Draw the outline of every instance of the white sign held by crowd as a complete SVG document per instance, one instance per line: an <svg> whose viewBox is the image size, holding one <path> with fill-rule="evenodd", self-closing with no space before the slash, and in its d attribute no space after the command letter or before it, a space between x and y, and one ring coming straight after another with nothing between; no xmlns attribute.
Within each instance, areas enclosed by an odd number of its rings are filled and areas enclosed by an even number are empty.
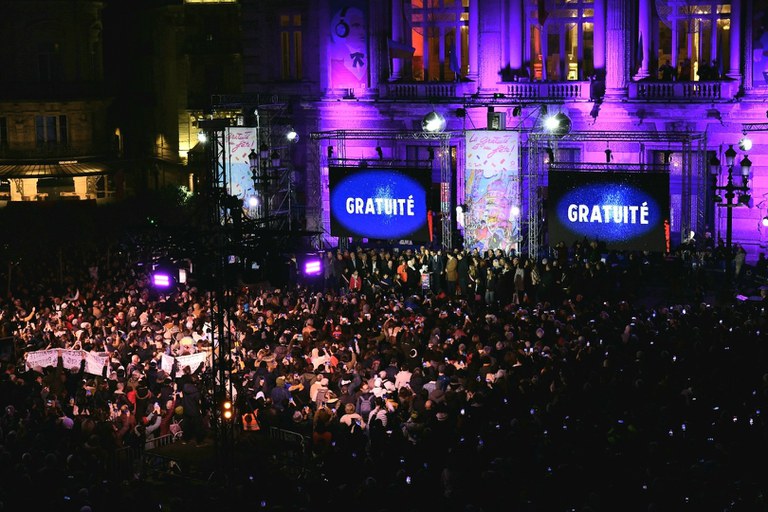
<svg viewBox="0 0 768 512"><path fill-rule="evenodd" d="M78 371L85 355L85 372L94 375L102 375L104 368L108 361L108 355L104 353L87 352L82 350L69 350L52 349L29 352L26 355L26 368L31 369L37 367L48 367L57 366L58 362L58 355L60 351L64 368L73 371Z"/></svg>

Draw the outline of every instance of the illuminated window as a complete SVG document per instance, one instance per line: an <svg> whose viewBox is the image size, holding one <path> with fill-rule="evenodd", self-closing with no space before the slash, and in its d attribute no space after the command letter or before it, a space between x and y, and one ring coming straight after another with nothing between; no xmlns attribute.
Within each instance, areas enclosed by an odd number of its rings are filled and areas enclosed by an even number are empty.
<svg viewBox="0 0 768 512"><path fill-rule="evenodd" d="M452 81L468 74L468 59L469 37L468 25L469 17L469 0L411 0L412 44L415 49L412 62L414 79L421 81Z"/></svg>
<svg viewBox="0 0 768 512"><path fill-rule="evenodd" d="M301 14L292 13L280 14L281 65L281 75L283 80L298 80L302 79L302 18Z"/></svg>
<svg viewBox="0 0 768 512"><path fill-rule="evenodd" d="M721 78L728 69L723 66L727 64L730 51L730 4L723 4L715 2L668 2L662 6L657 5L659 18L658 33L658 63L663 64L669 61L677 69L677 79L682 81L715 80Z"/></svg>
<svg viewBox="0 0 768 512"><path fill-rule="evenodd" d="M593 56L594 26L593 21L594 15L593 0L558 0L551 4L534 0L527 0L527 17L530 21L530 73L534 80L586 80L594 73ZM542 39L542 25L546 37Z"/></svg>
<svg viewBox="0 0 768 512"><path fill-rule="evenodd" d="M40 115L35 117L36 142L37 146L55 145L53 144L64 145L68 144L68 125L66 115L52 116L44 116Z"/></svg>

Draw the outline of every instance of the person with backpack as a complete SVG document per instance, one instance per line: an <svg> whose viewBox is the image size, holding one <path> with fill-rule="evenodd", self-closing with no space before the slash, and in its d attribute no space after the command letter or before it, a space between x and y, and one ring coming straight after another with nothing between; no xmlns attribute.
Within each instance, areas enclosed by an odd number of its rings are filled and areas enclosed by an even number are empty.
<svg viewBox="0 0 768 512"><path fill-rule="evenodd" d="M371 390L367 382L363 382L355 404L355 409L362 418L365 423L368 423L368 417L375 407L375 396Z"/></svg>

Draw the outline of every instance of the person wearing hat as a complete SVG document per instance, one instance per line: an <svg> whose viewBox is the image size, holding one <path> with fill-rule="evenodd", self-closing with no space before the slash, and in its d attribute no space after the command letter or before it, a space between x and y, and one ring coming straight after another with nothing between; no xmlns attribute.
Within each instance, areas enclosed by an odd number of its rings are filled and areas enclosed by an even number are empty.
<svg viewBox="0 0 768 512"><path fill-rule="evenodd" d="M293 401L291 394L286 385L286 380L284 376L279 376L276 380L276 385L271 391L270 396L273 405L276 410L281 413L285 411Z"/></svg>

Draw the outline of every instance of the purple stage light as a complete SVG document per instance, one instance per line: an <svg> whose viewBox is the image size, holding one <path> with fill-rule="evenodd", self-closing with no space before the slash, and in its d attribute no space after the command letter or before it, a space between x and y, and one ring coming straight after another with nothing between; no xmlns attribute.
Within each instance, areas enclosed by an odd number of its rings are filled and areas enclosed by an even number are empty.
<svg viewBox="0 0 768 512"><path fill-rule="evenodd" d="M155 287L164 288L171 286L171 279L170 275L163 273L154 273L152 276L152 282Z"/></svg>
<svg viewBox="0 0 768 512"><path fill-rule="evenodd" d="M306 260L304 266L304 272L307 276L320 274L322 269L321 268L321 260Z"/></svg>

